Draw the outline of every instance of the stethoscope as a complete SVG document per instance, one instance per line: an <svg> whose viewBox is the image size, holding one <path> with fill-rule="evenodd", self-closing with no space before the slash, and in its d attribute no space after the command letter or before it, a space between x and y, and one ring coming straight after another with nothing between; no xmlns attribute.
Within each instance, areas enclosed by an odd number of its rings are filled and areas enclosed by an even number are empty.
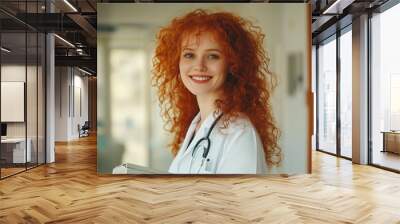
<svg viewBox="0 0 400 224"><path fill-rule="evenodd" d="M208 162L209 160L207 157L209 153L211 145L210 135L214 128L217 123L222 116L223 114L221 113L215 120L211 126L206 136L198 140L195 145L192 152L192 157L190 162L189 171L189 173L192 169L192 166L193 160L196 156L198 151L199 146L204 142L206 143L206 147L203 148L203 151L201 164L198 169L196 173L199 173L204 164L204 163L206 160L206 158ZM190 141L186 149L187 150L190 144ZM193 140L194 136L194 134L192 137Z"/></svg>

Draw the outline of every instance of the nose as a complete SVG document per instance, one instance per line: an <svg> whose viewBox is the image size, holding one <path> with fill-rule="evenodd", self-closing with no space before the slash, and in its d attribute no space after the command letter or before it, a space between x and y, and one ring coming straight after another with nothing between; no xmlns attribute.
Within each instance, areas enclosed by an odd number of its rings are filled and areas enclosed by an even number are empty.
<svg viewBox="0 0 400 224"><path fill-rule="evenodd" d="M202 72L208 71L207 70L207 68L205 63L205 59L202 57L198 57L195 61L194 69L197 71Z"/></svg>

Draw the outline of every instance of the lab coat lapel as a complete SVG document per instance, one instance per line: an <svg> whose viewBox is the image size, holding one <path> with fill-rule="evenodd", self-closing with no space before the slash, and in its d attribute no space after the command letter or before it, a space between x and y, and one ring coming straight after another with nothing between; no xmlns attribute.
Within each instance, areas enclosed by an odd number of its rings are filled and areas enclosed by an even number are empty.
<svg viewBox="0 0 400 224"><path fill-rule="evenodd" d="M212 112L214 113L209 114L204 122L203 122L191 143L190 144L188 148L187 149L187 145L194 132L196 125L200 119L200 114L198 114L192 122L192 123L185 139L185 144L184 144L186 151L185 150L185 155L189 153L189 151L191 156L191 154L195 145L201 138L206 137L207 134L212 125L218 116L219 114L218 112L215 117L214 114L216 113ZM216 128L217 126L213 127Z"/></svg>
<svg viewBox="0 0 400 224"><path fill-rule="evenodd" d="M198 113L193 119L189 127L187 132L186 133L185 138L182 145L181 144L181 148L180 152L182 152L182 155L187 153L187 151L190 151L188 147L189 142L191 137L192 137L194 131L197 123L200 119L200 113Z"/></svg>

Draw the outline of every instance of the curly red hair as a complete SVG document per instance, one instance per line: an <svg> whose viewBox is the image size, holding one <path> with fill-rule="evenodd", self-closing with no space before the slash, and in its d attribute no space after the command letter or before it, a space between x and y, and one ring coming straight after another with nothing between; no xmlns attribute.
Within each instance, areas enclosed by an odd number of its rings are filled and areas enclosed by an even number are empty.
<svg viewBox="0 0 400 224"><path fill-rule="evenodd" d="M275 85L275 78L268 68L269 60L263 47L263 40L265 36L258 26L254 26L251 22L231 13L225 12L211 13L205 10L197 9L181 17L176 18L167 26L162 28L157 35L157 42L153 64L153 86L158 87L158 96L160 103L162 116L166 122L165 128L173 134L173 139L170 146L174 155L177 153L194 116L200 111L195 96L187 90L179 77L179 64L182 40L187 36L201 32L210 32L222 46L227 59L230 70L223 87L223 98L215 102L216 107L224 113L223 120L224 127L228 126L231 121L240 114L245 114L255 127L261 139L265 154L265 159L268 166L278 165L281 161L281 150L278 145L279 130L275 124L270 103L270 94Z"/></svg>

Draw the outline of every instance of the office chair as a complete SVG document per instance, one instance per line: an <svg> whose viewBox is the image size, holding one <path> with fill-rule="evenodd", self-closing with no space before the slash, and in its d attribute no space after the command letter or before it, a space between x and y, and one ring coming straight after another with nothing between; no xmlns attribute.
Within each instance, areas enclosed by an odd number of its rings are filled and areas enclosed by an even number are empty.
<svg viewBox="0 0 400 224"><path fill-rule="evenodd" d="M88 136L88 132L90 128L89 121L85 121L84 125L81 128L80 126L79 133L79 138L82 137L86 137Z"/></svg>

